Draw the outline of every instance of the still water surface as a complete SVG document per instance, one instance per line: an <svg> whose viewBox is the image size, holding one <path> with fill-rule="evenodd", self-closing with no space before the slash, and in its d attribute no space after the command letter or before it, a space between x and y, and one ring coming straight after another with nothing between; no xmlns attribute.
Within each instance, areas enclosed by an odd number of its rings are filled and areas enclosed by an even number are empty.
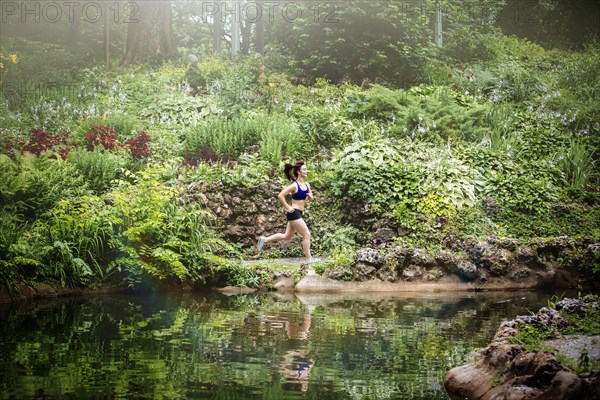
<svg viewBox="0 0 600 400"><path fill-rule="evenodd" d="M155 294L143 296L112 295L3 306L0 310L0 399L33 399L179 399L448 399L443 387L443 378L449 369L465 362L474 348L484 347L493 336L501 320L539 310L554 293L526 291L497 293L389 294L282 295L275 293L228 296L217 294Z"/></svg>

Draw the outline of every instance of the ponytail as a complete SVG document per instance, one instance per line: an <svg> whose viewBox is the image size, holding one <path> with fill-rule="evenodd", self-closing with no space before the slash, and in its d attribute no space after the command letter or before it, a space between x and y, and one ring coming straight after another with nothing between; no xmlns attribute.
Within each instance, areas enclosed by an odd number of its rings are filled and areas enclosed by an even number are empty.
<svg viewBox="0 0 600 400"><path fill-rule="evenodd" d="M284 168L284 172L288 180L292 181L293 179L291 174L294 166L292 164L286 163Z"/></svg>
<svg viewBox="0 0 600 400"><path fill-rule="evenodd" d="M286 163L284 168L284 172L287 178L291 181L297 179L300 168L304 165L304 161L298 161L294 164Z"/></svg>

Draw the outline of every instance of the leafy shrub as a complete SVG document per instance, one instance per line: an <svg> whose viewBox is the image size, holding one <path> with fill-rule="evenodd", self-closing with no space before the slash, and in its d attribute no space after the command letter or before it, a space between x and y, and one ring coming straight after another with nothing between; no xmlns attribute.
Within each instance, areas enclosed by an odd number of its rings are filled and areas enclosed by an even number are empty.
<svg viewBox="0 0 600 400"><path fill-rule="evenodd" d="M258 115L253 120L260 138L259 143L258 141L260 157L274 165L278 164L282 160L286 158L300 158L306 153L306 142L303 138L296 124L287 118L279 116L264 116Z"/></svg>
<svg viewBox="0 0 600 400"><path fill-rule="evenodd" d="M117 139L115 130L110 126L93 126L90 131L85 137L85 141L86 147L88 151L93 151L96 147L101 146L107 150L114 150L121 146L117 140Z"/></svg>
<svg viewBox="0 0 600 400"><path fill-rule="evenodd" d="M348 225L338 225L322 232L317 232L319 239L318 249L322 252L336 254L336 250L339 251L341 250L350 252L357 246L356 241L356 237L359 231L355 227Z"/></svg>
<svg viewBox="0 0 600 400"><path fill-rule="evenodd" d="M158 94L154 98L140 113L141 118L149 121L152 126L164 125L170 128L176 128L195 127L205 118L211 114L216 114L219 112L216 106L208 104L204 99L167 92Z"/></svg>
<svg viewBox="0 0 600 400"><path fill-rule="evenodd" d="M100 198L83 196L75 201L61 200L48 212L10 246L7 253L8 263L15 270L14 278L30 281L38 281L57 283L65 286L88 285L99 282L106 277L105 271L100 265L107 254L108 249L107 244L112 232L112 226L104 203Z"/></svg>
<svg viewBox="0 0 600 400"><path fill-rule="evenodd" d="M293 157L299 154L301 147L300 135L294 124L286 118L277 116L256 115L251 118L236 118L232 120L216 119L189 131L186 137L186 154L189 161L196 156L203 153L209 157L213 154L222 160L233 160L237 158L253 145L259 144L258 150L262 158L275 164L285 157Z"/></svg>
<svg viewBox="0 0 600 400"><path fill-rule="evenodd" d="M241 186L250 187L256 187L268 181L273 169L272 164L253 155L247 155L245 154L240 157L239 163L234 164L231 168L221 165L217 174L216 179L220 180L227 185L231 187L237 187Z"/></svg>
<svg viewBox="0 0 600 400"><path fill-rule="evenodd" d="M253 123L247 119L237 119L233 120L213 119L204 124L200 125L194 129L189 130L186 136L186 153L188 156L196 153L207 147L211 150L219 157L226 159L234 159L244 151L248 147L258 141L258 134Z"/></svg>
<svg viewBox="0 0 600 400"><path fill-rule="evenodd" d="M541 47L521 39L490 36L488 41L489 59L484 59L465 65L449 65L447 83L458 93L463 93L476 99L484 99L497 103L503 103L509 101L524 101L531 100L548 92L548 86L544 77L544 72L552 66L546 60L544 51ZM439 77L435 83L443 83ZM461 63L466 62L462 58Z"/></svg>
<svg viewBox="0 0 600 400"><path fill-rule="evenodd" d="M511 158L504 152L498 149L494 149L489 145L485 143L475 144L469 144L463 143L458 147L456 152L458 157L464 162L469 165L481 175L483 175L487 170L496 169L502 169L505 164L512 163Z"/></svg>
<svg viewBox="0 0 600 400"><path fill-rule="evenodd" d="M184 77L191 87L204 88L215 81L222 79L229 69L229 67L224 60L218 57L210 57L204 59L200 62L190 65L187 70Z"/></svg>
<svg viewBox="0 0 600 400"><path fill-rule="evenodd" d="M15 264L11 253L11 249L23 235L25 227L20 217L15 213L11 211L6 207L0 208L0 219L2 222L0 225L0 284L9 290L10 295L15 295L19 289L17 282L22 279L21 273Z"/></svg>
<svg viewBox="0 0 600 400"><path fill-rule="evenodd" d="M111 207L98 197L81 196L76 200L61 200L28 231L15 240L5 235L3 240L10 249L6 259L0 259L0 272L4 280L19 279L55 282L65 285L88 285L97 283L118 272L115 277L124 277L133 286L148 276L159 278L176 277L183 280L202 280L209 271L210 264L220 261L214 254L223 245L210 227L213 216L195 204L187 204L178 197L179 192L162 181L169 168L163 165L159 171L156 167L127 177L132 183L123 180L110 194ZM15 273L9 276L5 274L7 265Z"/></svg>
<svg viewBox="0 0 600 400"><path fill-rule="evenodd" d="M335 167L334 179L331 187L334 195L340 197L348 196L353 199L372 204L380 208L386 208L392 203L407 198L418 196L418 186L422 179L415 167L405 162L404 152L400 145L389 140L384 139L358 143L347 147L334 159Z"/></svg>
<svg viewBox="0 0 600 400"><path fill-rule="evenodd" d="M12 159L5 155L0 154L0 168L3 178L0 184L0 195L1 203L13 208L18 215L22 215L28 219L34 219L50 209L60 200L68 198L74 198L85 193L86 184L82 176L78 174L74 165L48 153L42 153L39 157L29 153L18 154Z"/></svg>
<svg viewBox="0 0 600 400"><path fill-rule="evenodd" d="M2 217L2 224L0 224L0 257L5 257L8 253L10 246L15 243L21 235L24 229L24 224L20 217L9 209L8 207L2 207L0 210L0 214Z"/></svg>
<svg viewBox="0 0 600 400"><path fill-rule="evenodd" d="M245 154L239 157L239 162L226 165L221 163L216 163L200 162L196 165L184 170L181 175L181 179L186 182L196 182L201 181L210 186L217 184L224 184L230 187L256 187L268 182L273 172L273 166L268 162L261 159L255 155Z"/></svg>
<svg viewBox="0 0 600 400"><path fill-rule="evenodd" d="M89 126L98 125L104 125L111 126L119 136L126 137L140 130L143 124L137 118L124 114L116 114L108 115L101 123L97 120L95 121L96 123Z"/></svg>
<svg viewBox="0 0 600 400"><path fill-rule="evenodd" d="M473 96L482 96L488 100L497 103L502 103L508 101L525 101L532 100L541 95L548 92L548 87L544 78L544 73L551 65L545 55L544 49L526 40L499 36L489 36L488 47L493 58L472 63L469 67L451 68L449 77L451 85L461 92L467 91Z"/></svg>
<svg viewBox="0 0 600 400"><path fill-rule="evenodd" d="M347 107L348 114L354 118L361 118L376 119L382 123L381 131L388 130L391 135L397 138L409 137L415 140L429 141L435 143L445 143L449 140L454 141L466 140L471 141L478 141L488 133L489 129L486 118L489 109L487 105L474 104L473 99L461 94L457 94L443 87L420 85L407 90L392 90L376 86L365 94L354 94L348 98Z"/></svg>
<svg viewBox="0 0 600 400"><path fill-rule="evenodd" d="M486 120L491 132L489 138L489 148L493 151L501 151L505 153L511 153L515 154L518 150L520 143L520 139L513 130L515 123L513 116L512 118L513 113L509 107L504 107L500 106L491 109L486 116Z"/></svg>
<svg viewBox="0 0 600 400"><path fill-rule="evenodd" d="M293 95L296 88L290 83L284 74L261 72L257 80L257 95L260 96L257 103L265 107L268 114L279 113L286 113L293 109L293 102L303 99Z"/></svg>
<svg viewBox="0 0 600 400"><path fill-rule="evenodd" d="M65 132L55 135L50 134L50 133L37 128L32 128L30 132L31 134L29 141L25 147L23 147L22 151L31 153L39 156L41 153L46 152L57 153L61 158L65 159L71 150L72 143L69 140L69 133Z"/></svg>
<svg viewBox="0 0 600 400"><path fill-rule="evenodd" d="M128 149L133 159L137 161L151 156L152 152L148 144L150 143L151 139L150 135L144 131L139 131L137 135L123 143L118 140L117 134L112 126L92 126L89 133L85 137L85 144L88 151L91 152L100 147L105 150L111 151L115 152L122 148Z"/></svg>
<svg viewBox="0 0 600 400"><path fill-rule="evenodd" d="M371 118L383 120L394 120L401 111L402 107L406 105L407 101L407 94L402 90L392 90L379 85L374 85L365 95L359 94L354 94L348 98L349 102L347 110L352 117L365 118Z"/></svg>
<svg viewBox="0 0 600 400"><path fill-rule="evenodd" d="M462 147L460 151L461 157L477 171L477 177L480 199L487 198L494 200L498 207L530 214L547 212L552 205L559 199L564 179L564 174L554 159L555 154L548 156L544 145L540 144L538 149L528 143L539 140L531 137L516 141L512 133L508 138L500 138L504 141L494 142L493 136L491 146L482 146Z"/></svg>
<svg viewBox="0 0 600 400"><path fill-rule="evenodd" d="M395 141L387 139L360 143L346 148L337 158L331 188L332 192L348 201L361 204L365 210L374 211L379 218L391 216L397 225L407 230L411 237L404 238L401 245L429 245L442 240L445 226L452 223L462 209L473 207L477 200L477 187L480 183L476 180L474 171L457 158L446 148L438 148L408 141Z"/></svg>
<svg viewBox="0 0 600 400"><path fill-rule="evenodd" d="M440 88L428 88L434 92L409 97L410 101L399 116L391 133L400 137L405 137L409 136L414 139L436 143L443 144L449 141L455 142L464 140L469 141L478 141L485 136L489 129L486 123L485 117L488 111L487 106L473 104L466 107L461 103L461 99L455 94Z"/></svg>
<svg viewBox="0 0 600 400"><path fill-rule="evenodd" d="M184 81L185 67L174 66L169 63L164 63L159 69L153 69L146 67L136 67L119 74L107 80L97 76L89 77L92 81L102 83L99 91L106 100L104 104L111 109L108 117L110 121L120 117L124 117L146 122L151 115L153 118L152 123L156 125L160 124L161 101L165 100L165 112L172 114L169 121L180 121L184 118L177 119L177 110L192 107L198 104L193 97L189 95L189 85ZM135 125L134 130L143 129L148 127ZM94 75L99 71L91 70L90 74ZM130 131L118 131L125 134L132 132ZM178 102L182 102L181 107L177 106ZM117 122L114 127L121 126ZM101 70L102 75L107 73Z"/></svg>
<svg viewBox="0 0 600 400"><path fill-rule="evenodd" d="M305 137L306 146L313 147L318 155L325 149L331 149L340 142L340 134L338 129L334 122L334 114L330 111L315 107L309 107L298 110L295 110L295 115L298 121L299 129Z"/></svg>
<svg viewBox="0 0 600 400"><path fill-rule="evenodd" d="M494 101L499 102L501 99L497 92L503 88L504 82L500 79L491 71L475 66L468 68L461 66L456 67L450 66L449 72L445 83L449 85L452 91L461 99L464 105L474 100L483 100L489 96ZM491 97L492 93L496 95Z"/></svg>
<svg viewBox="0 0 600 400"><path fill-rule="evenodd" d="M600 89L597 83L600 77L600 40L596 38L586 44L582 53L568 53L559 59L560 63L552 72L557 75L557 85L563 95L555 99L559 100L563 97L567 99L559 109L566 111L577 110L578 115L572 126L583 133L591 134L600 132L600 111L596 104L600 98Z"/></svg>
<svg viewBox="0 0 600 400"><path fill-rule="evenodd" d="M333 252L333 262L335 266L342 267L349 267L353 265L354 261L354 252L356 250L352 247L345 247L336 247Z"/></svg>
<svg viewBox="0 0 600 400"><path fill-rule="evenodd" d="M600 238L600 213L597 206L592 206L573 204L555 204L548 212L524 213L502 207L497 214L492 217L497 230L495 235L528 239L535 237L556 237L563 236Z"/></svg>
<svg viewBox="0 0 600 400"><path fill-rule="evenodd" d="M496 96L502 101L509 100L515 102L531 100L548 92L548 87L544 84L540 75L536 70L527 67L518 61L506 61L498 64L498 70L497 74L502 78L502 86L492 89L491 96Z"/></svg>
<svg viewBox="0 0 600 400"><path fill-rule="evenodd" d="M112 222L104 201L96 197L83 196L76 201L61 200L49 213L50 219L47 226L40 227L42 240L46 243L42 250L43 256L39 261L46 266L37 272L45 279L59 280L62 285L87 285L93 282L99 282L105 278L107 272L100 264L108 255L108 243L113 234Z"/></svg>
<svg viewBox="0 0 600 400"><path fill-rule="evenodd" d="M152 154L152 152L148 145L150 143L151 139L150 135L143 131L139 131L136 137L131 139L127 140L126 144L132 156L135 160L139 160L150 157Z"/></svg>
<svg viewBox="0 0 600 400"><path fill-rule="evenodd" d="M575 139L571 141L570 145L563 153L563 155L559 165L561 170L566 178L568 184L573 188L584 188L595 171L595 164L592 153L588 147L580 140Z"/></svg>
<svg viewBox="0 0 600 400"><path fill-rule="evenodd" d="M113 216L121 227L116 233L112 243L118 251L118 257L111 263L111 267L123 270L130 284L136 286L146 275L161 279L169 277L195 281L201 279L214 258L213 254L223 245L210 227L211 220L215 217L195 204L186 204L179 200L179 191L164 182L161 176L167 168L163 165L151 167L144 171L134 174L135 185L123 180L112 193L114 200Z"/></svg>
<svg viewBox="0 0 600 400"><path fill-rule="evenodd" d="M104 108L94 103L88 104L79 104L63 96L59 89L55 89L57 99L49 98L53 95L53 91L46 97L30 100L29 111L33 121L34 125L46 130L60 131L65 130L73 130L77 121L82 121L89 118L101 118L106 112Z"/></svg>
<svg viewBox="0 0 600 400"><path fill-rule="evenodd" d="M5 98L10 96L9 95L0 91L0 126L2 126L2 135L0 135L0 153L12 156L16 152L20 152L27 142L30 135L31 122L29 116L17 110L14 111L9 108L9 100Z"/></svg>
<svg viewBox="0 0 600 400"><path fill-rule="evenodd" d="M486 182L482 190L482 194L496 200L500 205L512 210L529 213L548 212L550 205L558 199L559 191L550 178L546 175L542 175L533 177L529 171L525 170L504 170L502 171L492 171L486 178Z"/></svg>
<svg viewBox="0 0 600 400"><path fill-rule="evenodd" d="M127 160L119 153L112 153L100 151L98 148L91 151L83 151L76 154L73 161L78 171L85 179L89 188L98 194L104 192L110 188L113 182L119 175L119 171L126 166Z"/></svg>
<svg viewBox="0 0 600 400"><path fill-rule="evenodd" d="M217 57L207 58L195 65L190 66L186 74L186 78L191 86L198 93L202 93L209 103L214 106L217 113L229 118L239 118L245 111L255 108L254 106L266 99L267 106L272 110L272 105L269 101L269 97L259 91L257 85L260 76L264 76L264 67L262 57L254 57L250 56L240 60L234 60Z"/></svg>
<svg viewBox="0 0 600 400"><path fill-rule="evenodd" d="M332 187L336 195L360 199L374 205L382 211L394 209L395 204L405 202L415 206L427 196L432 196L459 209L464 206L472 206L475 201L475 187L470 175L470 170L448 152L441 149L434 149L407 141L397 142L386 140L359 143L348 147L338 156L334 181Z"/></svg>

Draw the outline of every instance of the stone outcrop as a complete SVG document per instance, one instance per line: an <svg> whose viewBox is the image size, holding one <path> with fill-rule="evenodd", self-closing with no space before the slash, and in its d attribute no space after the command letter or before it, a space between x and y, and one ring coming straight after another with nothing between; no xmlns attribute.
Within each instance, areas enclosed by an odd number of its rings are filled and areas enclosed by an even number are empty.
<svg viewBox="0 0 600 400"><path fill-rule="evenodd" d="M17 300L21 301L37 299L44 299L68 296L77 296L95 294L119 292L123 292L125 288L117 286L107 286L99 288L69 288L57 286L53 286L43 283L32 286L26 284L22 282L18 282L18 286L13 289L13 293L9 292L5 286L0 285L0 304L5 303L9 303Z"/></svg>
<svg viewBox="0 0 600 400"><path fill-rule="evenodd" d="M262 235L268 235L279 232L284 233L286 226L286 222L283 208L277 199L277 195L282 189L280 185L273 183L268 183L261 186L252 188L240 187L236 188L236 193L228 193L223 185L217 183L209 188L201 182L192 184L186 189L191 201L197 202L205 206L217 216L217 227L229 242L241 244L246 247L251 247L255 246L257 238ZM269 244L268 250L287 250L298 247L302 239L297 235L291 242L277 242Z"/></svg>
<svg viewBox="0 0 600 400"><path fill-rule="evenodd" d="M348 201L342 222L363 230L355 239L366 246L358 250L351 265L337 266L330 262L324 269L321 277L334 281L364 283L372 282L393 283L432 284L436 287L462 287L469 290L534 288L539 287L575 287L582 284L594 284L591 273L595 265L600 264L600 244L587 239L574 239L566 237L535 239L526 244L516 239L490 237L484 240L472 236L454 240L450 248L432 254L416 248L406 248L389 245L393 238L407 234L389 217L378 218L370 208ZM282 208L275 195L282 189L279 183L269 183L250 188L240 186L232 189L218 183L208 186L200 182L189 185L187 192L191 201L200 202L217 216L218 228L229 242L240 245L252 254L258 236L271 234L284 231L286 223ZM301 255L301 238L297 234L293 240L270 243L263 251L264 255L280 251L284 255ZM272 281L272 287L281 290L290 290L291 283L276 277ZM317 286L326 290L327 284L320 282ZM309 208L307 215L309 222L311 215Z"/></svg>
<svg viewBox="0 0 600 400"><path fill-rule="evenodd" d="M338 268L326 275L334 279L342 273L344 280L363 281L374 279L389 282L425 282L453 278L465 283L470 283L481 288L505 283L510 288L530 288L550 286L559 287L575 287L586 282L592 276L586 276L583 272L591 270L597 261L597 254L593 253L594 246L584 240L543 239L544 246L521 244L518 240L490 238L482 241L474 238L467 238L467 250L459 253L443 250L433 256L419 249L391 246L376 248L362 248L355 252L353 265L342 269Z"/></svg>
<svg viewBox="0 0 600 400"><path fill-rule="evenodd" d="M556 304L556 309L542 308L535 316L522 316L513 321L506 321L502 323L490 345L476 353L472 362L449 371L445 379L445 388L452 399L478 399L483 400L506 399L600 399L600 371L578 375L568 367L559 362L558 351L551 352L539 351L526 351L524 347L510 343L512 339L523 325L542 325L548 327L564 328L568 323L557 310L562 310L580 315L589 307L600 307L600 303L597 297L591 296L584 301L565 299ZM583 354L600 362L600 351L598 351L597 337L591 337L579 351L566 357L580 360ZM557 339L569 348L573 349L573 337ZM553 343L545 342L546 346ZM554 344L555 349L559 346Z"/></svg>
<svg viewBox="0 0 600 400"><path fill-rule="evenodd" d="M353 265L341 267L330 266L322 276L333 279L360 282L375 280L386 282L440 282L447 280L469 283L480 288L505 283L512 288L557 287L574 287L591 280L587 275L600 261L600 244L587 239L575 239L566 237L535 239L526 245L517 239L490 237L484 240L473 237L462 238L453 248L430 255L421 249L397 247L388 245L392 238L404 234L391 218L377 218L373 211L349 201L344 222L374 233L357 240L370 245L356 251ZM275 195L282 189L278 183L267 183L258 187L237 187L234 192L227 192L226 187L218 183L208 188L201 183L194 183L187 188L192 201L201 202L217 216L219 228L227 240L252 250L259 235L265 235L285 231L286 222L283 211ZM293 240L270 243L264 252L283 251L301 251L301 239L297 234Z"/></svg>

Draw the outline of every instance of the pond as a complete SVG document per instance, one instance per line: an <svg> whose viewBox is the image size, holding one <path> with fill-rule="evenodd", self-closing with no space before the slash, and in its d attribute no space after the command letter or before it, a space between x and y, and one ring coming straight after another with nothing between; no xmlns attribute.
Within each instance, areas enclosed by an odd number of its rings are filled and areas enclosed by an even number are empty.
<svg viewBox="0 0 600 400"><path fill-rule="evenodd" d="M229 296L215 293L124 295L109 295L0 306L0 399L36 399L326 399L447 399L442 380L448 370L467 361L472 350L485 346L493 336L501 320L537 311L554 293L525 291L521 292L455 292L431 294L295 294L265 293Z"/></svg>

